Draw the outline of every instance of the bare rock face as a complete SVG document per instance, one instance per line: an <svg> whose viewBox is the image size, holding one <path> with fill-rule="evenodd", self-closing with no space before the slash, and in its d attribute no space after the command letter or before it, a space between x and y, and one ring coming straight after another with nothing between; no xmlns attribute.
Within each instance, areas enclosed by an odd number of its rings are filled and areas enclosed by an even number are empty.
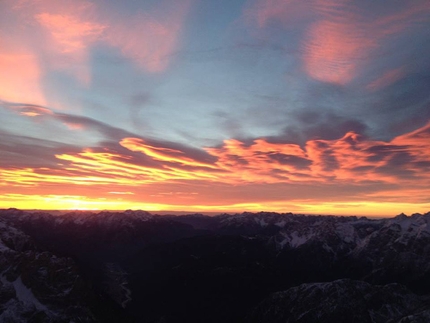
<svg viewBox="0 0 430 323"><path fill-rule="evenodd" d="M246 322L251 323L257 322L262 323L266 322L277 323L309 323L318 322L322 323L343 322L377 323L400 322L428 322L430 310L430 304L423 299L409 291L403 286L396 284L390 284L381 286L373 285L360 281L355 281L347 279L324 283L310 283L297 286L282 292L275 293L265 300L255 309Z"/></svg>

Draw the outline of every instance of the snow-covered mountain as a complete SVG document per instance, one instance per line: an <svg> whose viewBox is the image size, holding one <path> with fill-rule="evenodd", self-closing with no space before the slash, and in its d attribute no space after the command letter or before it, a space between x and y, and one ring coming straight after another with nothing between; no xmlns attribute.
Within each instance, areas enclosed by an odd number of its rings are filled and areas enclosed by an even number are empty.
<svg viewBox="0 0 430 323"><path fill-rule="evenodd" d="M143 211L107 212L92 212L80 211L61 214L45 212L26 212L14 209L0 210L0 263L1 279L0 300L4 315L14 312L24 317L29 305L35 314L42 315L47 322L57 316L66 315L68 306L82 305L81 314L100 322L115 322L96 312L107 305L117 313L108 316L140 322L237 322L246 318L267 317L258 322L272 322L262 311L282 311L278 307L286 302L274 302L270 295L283 290L282 295L302 295L304 304L313 297L313 301L333 297L325 291L346 289L345 296L354 298L359 293L366 295L382 295L391 290L398 298L386 297L386 307L391 309L385 317L398 320L393 322L409 322L402 313L412 313L415 322L426 322L426 311L417 312L407 303L419 301L426 310L427 300L420 295L430 295L430 213L407 216L403 214L389 219L370 219L361 217L310 216L271 212L226 214L210 217L199 214L179 215L156 215ZM363 305L357 315L368 315L379 310ZM306 317L307 308L295 307L296 317ZM57 276L56 271L62 272L64 276ZM343 305L339 303L339 312Z"/></svg>

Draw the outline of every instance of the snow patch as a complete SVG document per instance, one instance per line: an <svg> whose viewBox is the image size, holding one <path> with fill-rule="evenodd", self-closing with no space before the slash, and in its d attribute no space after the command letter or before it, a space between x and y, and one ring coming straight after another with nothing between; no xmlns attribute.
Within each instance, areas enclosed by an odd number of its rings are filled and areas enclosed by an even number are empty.
<svg viewBox="0 0 430 323"><path fill-rule="evenodd" d="M28 287L24 285L20 275L14 282L10 282L1 274L0 281L5 285L12 285L15 290L16 297L18 301L22 303L25 306L29 306L27 305L34 306L38 310L48 313L50 312L48 308L39 301Z"/></svg>
<svg viewBox="0 0 430 323"><path fill-rule="evenodd" d="M355 230L354 227L349 224L342 224L344 223L336 225L336 233L344 242L349 243L355 242L356 238Z"/></svg>
<svg viewBox="0 0 430 323"><path fill-rule="evenodd" d="M306 243L309 239L309 237L307 236L300 236L297 231L294 231L291 235L290 245L293 247L297 247Z"/></svg>
<svg viewBox="0 0 430 323"><path fill-rule="evenodd" d="M255 218L255 222L261 226L261 227L265 227L269 224L267 223L266 223L264 219Z"/></svg>
<svg viewBox="0 0 430 323"><path fill-rule="evenodd" d="M296 231L290 234L290 235L286 233L281 233L285 238L284 240L279 243L282 249L285 245L289 244L288 245L293 248L296 248L306 243L307 242L314 236L312 232L309 234L305 235L301 235Z"/></svg>
<svg viewBox="0 0 430 323"><path fill-rule="evenodd" d="M15 288L16 296L20 302L24 303L25 304L30 304L34 305L36 309L41 310L39 311L49 312L48 308L46 306L39 302L39 301L34 295L31 290L32 289L27 288L22 281L21 276L19 276L16 280L12 282L12 284Z"/></svg>
<svg viewBox="0 0 430 323"><path fill-rule="evenodd" d="M282 220L274 224L277 226L281 228L283 228L285 226L286 222L285 220Z"/></svg>

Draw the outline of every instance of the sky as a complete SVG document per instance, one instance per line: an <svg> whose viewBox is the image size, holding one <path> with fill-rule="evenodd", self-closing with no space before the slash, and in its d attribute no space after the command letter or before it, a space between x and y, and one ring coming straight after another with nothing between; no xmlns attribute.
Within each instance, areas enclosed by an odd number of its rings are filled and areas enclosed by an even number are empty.
<svg viewBox="0 0 430 323"><path fill-rule="evenodd" d="M104 0L1 0L0 5L0 208L43 209L89 209L212 212L270 211L316 214L391 216L404 212L408 214L430 212L430 2L426 0L172 0L121 1Z"/></svg>

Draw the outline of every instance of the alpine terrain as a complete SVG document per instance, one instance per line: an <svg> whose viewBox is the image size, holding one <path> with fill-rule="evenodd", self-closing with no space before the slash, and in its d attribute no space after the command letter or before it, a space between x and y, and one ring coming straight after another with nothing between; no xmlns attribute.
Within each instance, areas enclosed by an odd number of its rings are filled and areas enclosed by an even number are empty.
<svg viewBox="0 0 430 323"><path fill-rule="evenodd" d="M70 212L36 212L8 209L0 211L0 322L264 322L338 322L383 323L430 322L430 213L407 216L402 214L390 219L370 219L363 217L314 216L262 212L258 213L224 214L210 217L200 214L176 215L157 215L143 211L107 212L74 211Z"/></svg>

